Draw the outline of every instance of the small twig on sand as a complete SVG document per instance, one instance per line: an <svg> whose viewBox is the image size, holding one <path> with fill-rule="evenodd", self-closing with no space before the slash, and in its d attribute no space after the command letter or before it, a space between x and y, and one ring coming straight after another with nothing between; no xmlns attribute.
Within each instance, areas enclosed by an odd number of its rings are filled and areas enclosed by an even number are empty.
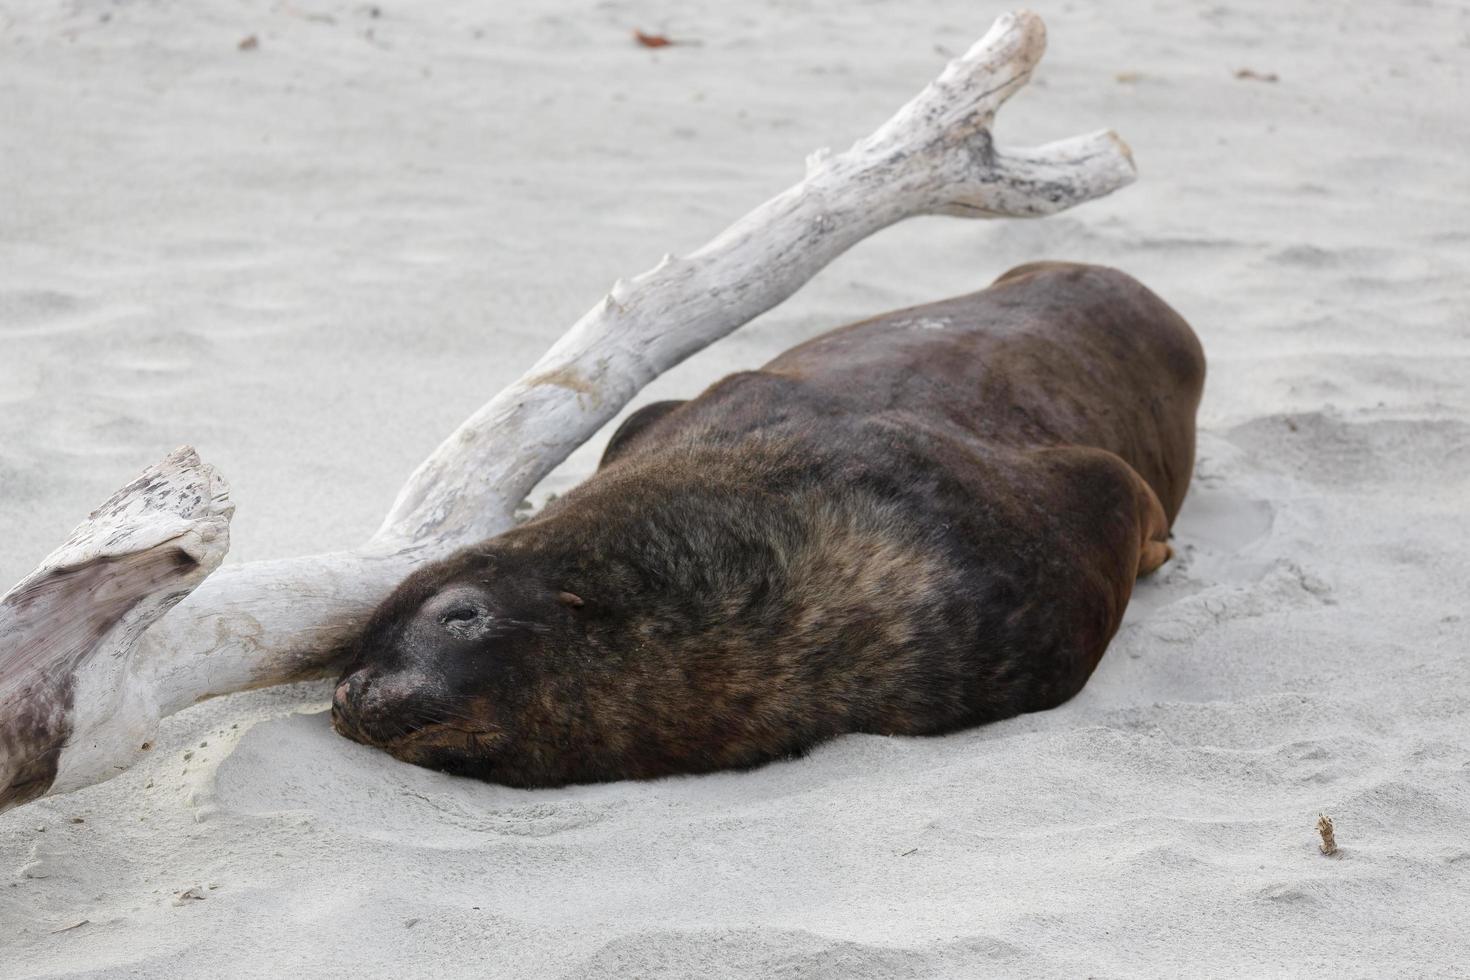
<svg viewBox="0 0 1470 980"><path fill-rule="evenodd" d="M1279 76L1274 72L1264 72L1249 68L1240 68L1235 73L1235 78L1242 80L1251 80L1271 83L1275 83L1279 81Z"/></svg>
<svg viewBox="0 0 1470 980"><path fill-rule="evenodd" d="M1324 814L1320 814L1316 826L1321 838L1320 848L1322 855L1333 856L1337 854L1339 849L1335 841L1333 820Z"/></svg>

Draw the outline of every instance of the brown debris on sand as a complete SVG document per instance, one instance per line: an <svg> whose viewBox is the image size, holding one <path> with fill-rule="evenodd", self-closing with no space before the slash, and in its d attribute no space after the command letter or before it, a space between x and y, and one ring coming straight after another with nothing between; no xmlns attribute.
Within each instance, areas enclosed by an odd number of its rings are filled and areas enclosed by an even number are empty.
<svg viewBox="0 0 1470 980"><path fill-rule="evenodd" d="M641 46L654 49L677 45L684 46L700 46L701 41L689 39L674 39L662 34L647 33L636 28L632 34L634 42Z"/></svg>
<svg viewBox="0 0 1470 980"><path fill-rule="evenodd" d="M1252 80L1273 83L1280 81L1277 73L1273 72L1263 72L1248 68L1240 68L1235 73L1235 78L1241 80Z"/></svg>
<svg viewBox="0 0 1470 980"><path fill-rule="evenodd" d="M1335 841L1333 820L1325 814L1319 814L1316 828L1321 837L1320 852L1326 856L1335 856L1340 850Z"/></svg>

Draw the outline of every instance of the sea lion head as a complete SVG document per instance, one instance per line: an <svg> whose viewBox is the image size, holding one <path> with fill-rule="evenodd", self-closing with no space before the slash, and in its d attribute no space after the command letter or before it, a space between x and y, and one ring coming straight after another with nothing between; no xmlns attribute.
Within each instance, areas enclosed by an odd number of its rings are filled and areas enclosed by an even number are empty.
<svg viewBox="0 0 1470 980"><path fill-rule="evenodd" d="M492 774L497 755L516 737L516 720L539 678L578 641L580 598L519 569L512 570L497 556L471 551L421 569L409 577L376 610L336 688L332 705L332 723L340 734L414 764L484 779Z"/></svg>

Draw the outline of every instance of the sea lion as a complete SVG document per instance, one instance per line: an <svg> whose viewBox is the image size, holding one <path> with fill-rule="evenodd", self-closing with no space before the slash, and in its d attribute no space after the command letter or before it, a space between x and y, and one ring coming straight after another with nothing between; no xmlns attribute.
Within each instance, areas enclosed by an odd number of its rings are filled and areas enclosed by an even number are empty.
<svg viewBox="0 0 1470 980"><path fill-rule="evenodd" d="M1199 341L1180 315L1131 277L1107 267L1045 262L1015 268L980 292L859 322L807 341L757 370L732 374L690 401L657 403L632 414L613 437L596 473L524 525L414 572L374 613L335 692L332 715L337 731L409 762L515 786L534 787L749 767L790 756L842 733L939 734L1061 704L1082 688L1118 627L1135 581L1170 557L1167 537L1189 483L1205 364Z"/></svg>

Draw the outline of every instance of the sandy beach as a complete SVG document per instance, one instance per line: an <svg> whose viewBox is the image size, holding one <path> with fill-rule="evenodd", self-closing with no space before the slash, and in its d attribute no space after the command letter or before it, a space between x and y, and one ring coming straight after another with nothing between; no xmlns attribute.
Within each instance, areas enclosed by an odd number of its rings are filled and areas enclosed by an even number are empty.
<svg viewBox="0 0 1470 980"><path fill-rule="evenodd" d="M999 115L999 139L1027 145L1111 125L1132 144L1140 180L1114 196L1038 222L915 220L880 233L833 264L789 302L659 379L633 403L682 396L850 319L970 291L1025 260L1066 259L1116 265L1143 280L1192 322L1210 358L1194 485L1176 527L1176 559L1137 589L1124 626L1085 691L1062 708L938 739L850 736L755 772L528 792L456 779L406 765L333 734L321 683L212 700L167 720L150 759L108 783L0 814L0 977L502 977L1463 976L1470 972L1470 122L1470 8L1462 2L1038 2L1051 42L1037 77ZM186 442L229 477L236 505L230 563L354 545L373 532L408 474L453 427L528 365L614 281L702 242L799 176L806 153L866 135L1007 9L941 0L902 2L570 3L85 0L0 3L0 588L22 577L92 508L146 465ZM535 499L576 484L594 467L606 430L544 482ZM1323 857L1315 822L1332 816L1341 852ZM686 42L654 50L633 43L634 28Z"/></svg>

